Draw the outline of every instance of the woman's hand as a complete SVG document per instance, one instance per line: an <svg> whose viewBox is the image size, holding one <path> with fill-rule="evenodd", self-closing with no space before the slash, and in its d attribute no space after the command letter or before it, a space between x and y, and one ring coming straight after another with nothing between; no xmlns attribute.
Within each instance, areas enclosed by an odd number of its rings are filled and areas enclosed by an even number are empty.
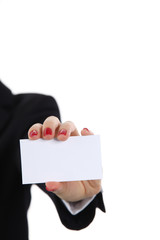
<svg viewBox="0 0 160 240"><path fill-rule="evenodd" d="M100 192L101 188L101 180L90 180L88 181L81 181L59 182L46 182L46 189L49 191L53 192L59 197L64 200L72 202L81 200L92 196ZM56 138L61 141L65 141L71 136L79 136L78 129L77 131L76 127L73 122L69 121L62 123L61 124L58 118L54 116L50 116L44 121L43 125L39 123L32 125L28 132L28 135L29 139L34 140L41 138L45 140L50 140L48 139ZM81 132L81 136L94 135L91 131L86 128L84 128Z"/></svg>

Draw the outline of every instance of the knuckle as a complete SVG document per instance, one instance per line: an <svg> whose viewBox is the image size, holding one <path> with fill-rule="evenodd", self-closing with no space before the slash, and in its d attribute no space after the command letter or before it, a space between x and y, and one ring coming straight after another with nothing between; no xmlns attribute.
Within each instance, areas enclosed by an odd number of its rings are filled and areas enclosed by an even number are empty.
<svg viewBox="0 0 160 240"><path fill-rule="evenodd" d="M74 125L75 124L71 121L66 121L65 124L68 125L66 124L70 125Z"/></svg>
<svg viewBox="0 0 160 240"><path fill-rule="evenodd" d="M75 128L75 124L71 121L67 121L63 124L69 129L71 129Z"/></svg>
<svg viewBox="0 0 160 240"><path fill-rule="evenodd" d="M43 123L44 126L47 122L47 125L49 123L53 124L51 123L59 123L59 119L55 116L51 116L47 117Z"/></svg>

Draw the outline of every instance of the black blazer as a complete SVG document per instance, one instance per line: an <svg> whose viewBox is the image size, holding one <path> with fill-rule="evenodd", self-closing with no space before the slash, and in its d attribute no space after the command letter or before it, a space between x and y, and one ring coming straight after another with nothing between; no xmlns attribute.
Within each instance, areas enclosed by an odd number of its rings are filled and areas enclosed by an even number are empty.
<svg viewBox="0 0 160 240"><path fill-rule="evenodd" d="M27 240L28 238L27 211L29 207L31 199L30 191L31 185L22 185L21 171L20 158L19 139L28 138L27 135L28 130L33 124L38 122L41 123L49 116L54 115L60 119L60 113L56 102L53 97L40 94L29 93L14 95L0 80L0 167L1 189L0 193L1 199L1 209L0 213L1 223L1 235L4 239L9 240L13 239L20 240ZM106 211L103 202L102 193L99 193L91 203L82 211L76 215L72 215L67 209L61 200L53 193L46 191L44 184L37 184L53 201L58 212L61 221L65 227L75 230L79 230L88 226L92 221L95 215L96 206L104 212Z"/></svg>

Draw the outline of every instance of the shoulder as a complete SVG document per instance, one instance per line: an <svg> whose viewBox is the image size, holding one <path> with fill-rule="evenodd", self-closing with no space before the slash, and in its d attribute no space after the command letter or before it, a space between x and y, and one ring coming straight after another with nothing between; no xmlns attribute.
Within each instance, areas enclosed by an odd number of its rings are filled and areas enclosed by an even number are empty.
<svg viewBox="0 0 160 240"><path fill-rule="evenodd" d="M53 108L54 107L58 107L57 104L56 99L49 95L40 94L36 93L22 93L24 94L20 94L14 95L14 106L16 107L20 107L35 108L35 106L38 110L39 108L42 109L44 107L49 107Z"/></svg>
<svg viewBox="0 0 160 240"><path fill-rule="evenodd" d="M35 104L41 102L50 103L54 104L52 103L56 103L55 99L52 96L48 95L41 94L37 93L25 93L21 94L18 94L14 95L15 103L23 103L21 104L30 103Z"/></svg>
<svg viewBox="0 0 160 240"><path fill-rule="evenodd" d="M14 113L19 115L19 114L24 116L29 115L38 115L36 114L44 115L48 114L52 115L55 115L60 118L60 115L58 106L56 101L55 98L49 95L47 95L36 93L21 93L23 94L18 94L14 95Z"/></svg>

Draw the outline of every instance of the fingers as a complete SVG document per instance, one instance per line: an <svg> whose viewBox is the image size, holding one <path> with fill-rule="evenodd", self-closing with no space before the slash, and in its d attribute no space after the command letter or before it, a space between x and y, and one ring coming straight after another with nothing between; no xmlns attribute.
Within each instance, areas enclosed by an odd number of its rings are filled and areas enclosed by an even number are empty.
<svg viewBox="0 0 160 240"><path fill-rule="evenodd" d="M68 139L70 135L71 136L78 136L79 134L77 129L73 122L69 121L66 122L60 125L57 135L57 139L61 141L64 141Z"/></svg>
<svg viewBox="0 0 160 240"><path fill-rule="evenodd" d="M94 133L87 128L83 128L81 132L81 135L84 136L90 135L94 135Z"/></svg>
<svg viewBox="0 0 160 240"><path fill-rule="evenodd" d="M42 136L43 138L48 140L54 138L57 134L57 130L58 132L59 127L61 124L58 118L54 116L51 116L47 118L46 119L43 123L42 132Z"/></svg>
<svg viewBox="0 0 160 240"><path fill-rule="evenodd" d="M42 138L47 140L52 139L56 137L58 140L63 141L67 140L70 136L78 136L79 134L77 129L74 123L70 121L67 121L61 124L58 118L54 116L49 116L51 117L46 118L44 122L43 121L43 125L39 123L32 125L33 126L29 129L28 134L29 139L35 140L41 138L42 136Z"/></svg>
<svg viewBox="0 0 160 240"><path fill-rule="evenodd" d="M67 140L70 136L79 136L79 133L74 123L70 121L67 121L61 124L58 118L54 116L49 116L51 117L46 118L44 122L43 121L43 125L39 123L34 124L30 129L29 128L28 135L29 139L35 140L41 138L48 140L56 137L58 140L63 141ZM82 136L93 135L93 132L90 130L86 128L82 128L84 129L80 132Z"/></svg>
<svg viewBox="0 0 160 240"><path fill-rule="evenodd" d="M28 138L32 140L34 140L38 139L42 137L42 124L38 123L37 123L33 125L32 126L29 130L28 133Z"/></svg>
<svg viewBox="0 0 160 240"><path fill-rule="evenodd" d="M54 116L49 116L51 117L46 118L44 122L43 121L43 125L39 123L34 124L30 129L29 128L28 135L29 139L35 140L41 138L41 137L48 140L54 138L56 134L56 132L60 125L60 122L58 118Z"/></svg>

